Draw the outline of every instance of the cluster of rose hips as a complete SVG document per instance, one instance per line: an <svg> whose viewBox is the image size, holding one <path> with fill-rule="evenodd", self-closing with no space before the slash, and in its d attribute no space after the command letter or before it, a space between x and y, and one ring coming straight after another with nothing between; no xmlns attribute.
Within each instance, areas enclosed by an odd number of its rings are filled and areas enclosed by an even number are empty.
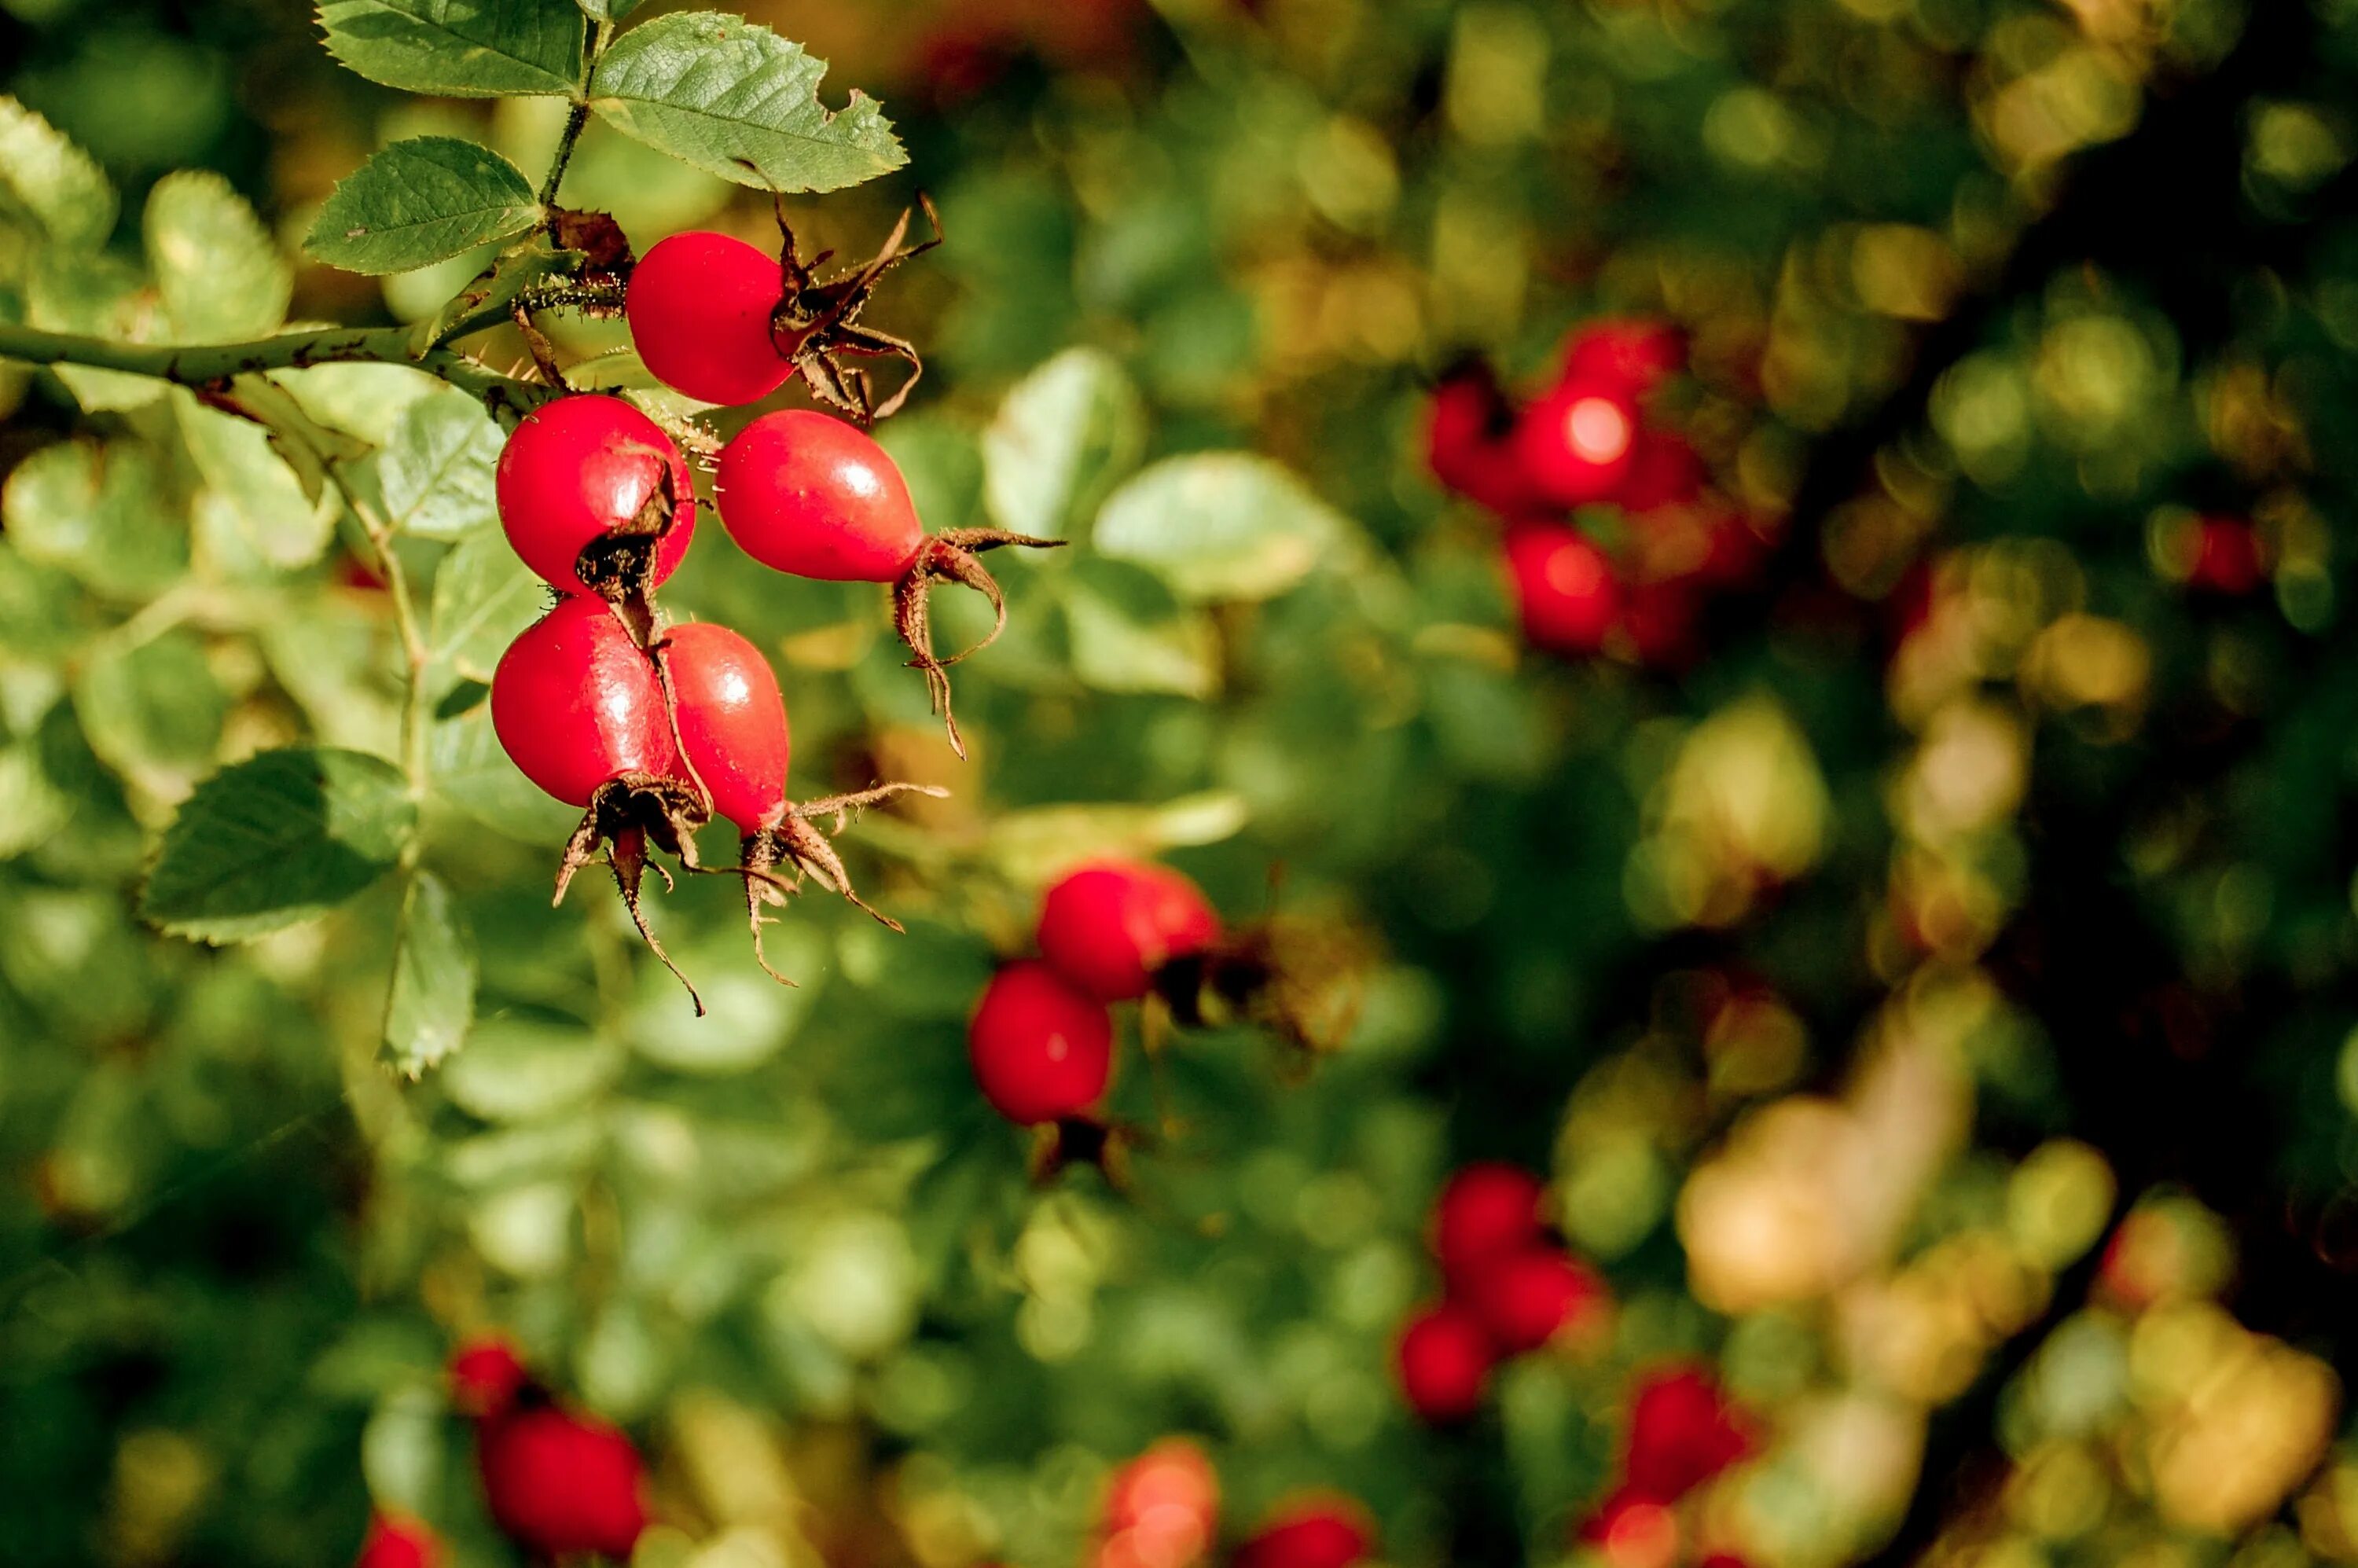
<svg viewBox="0 0 2358 1568"><path fill-rule="evenodd" d="M1203 1449L1184 1437L1163 1438L1118 1469L1109 1487L1086 1568L1196 1568L1208 1562L1218 1536L1221 1498L1217 1475ZM1364 1509L1350 1499L1325 1494L1304 1494L1279 1505L1230 1556L1231 1568L1353 1568L1372 1553L1375 1535Z"/></svg>
<svg viewBox="0 0 2358 1568"><path fill-rule="evenodd" d="M1709 487L1703 460L1683 435L1660 422L1649 403L1686 367L1684 341L1675 328L1647 320L1609 320L1586 326L1569 338L1558 378L1519 408L1485 363L1470 362L1446 375L1432 398L1428 428L1430 469L1444 486L1489 509L1504 522L1503 552L1523 632L1534 647L1579 658L1605 653L1648 665L1675 664L1688 652L1692 633L1708 595L1750 576L1766 543L1741 508ZM1601 524L1595 533L1572 524L1575 513Z"/></svg>
<svg viewBox="0 0 2358 1568"><path fill-rule="evenodd" d="M1542 1213L1543 1188L1537 1177L1510 1164L1483 1162L1455 1172L1435 1203L1429 1238L1445 1285L1444 1298L1416 1312L1402 1331L1397 1347L1397 1373L1409 1406L1429 1424L1450 1424L1468 1420L1479 1410L1499 1359L1541 1349L1561 1336L1594 1337L1609 1316L1612 1298L1601 1277L1569 1253L1547 1229Z"/></svg>
<svg viewBox="0 0 2358 1568"><path fill-rule="evenodd" d="M716 816L734 824L757 950L764 915L807 876L859 903L827 836L817 826L914 786L897 785L796 805L786 793L791 733L776 678L758 649L737 633L713 623L666 624L654 597L689 548L698 509L688 461L670 434L622 396L593 393L559 395L527 415L502 450L495 495L503 529L520 558L558 593L557 607L516 639L496 668L490 698L495 731L518 769L550 795L586 811L557 873L558 899L574 873L605 850L639 930L661 957L638 900L650 844L698 871L695 832ZM864 430L822 412L793 409L756 416L719 451L715 489L723 526L748 555L776 570L806 579L892 584L896 624L960 755L965 754L949 708L947 665L933 649L926 604L931 584L954 580L985 592L1004 626L1004 599L976 553L1002 545L1052 543L985 529L926 535L897 465ZM681 233L661 242L632 271L622 304L642 361L665 383L699 402L734 405L768 395L796 373L824 399L866 420L899 406L907 383L881 408L842 356L901 354L916 365L914 350L858 320L877 276L915 251L899 249L907 219L875 262L845 278L823 283L796 257L789 229L783 261L723 234Z"/></svg>
<svg viewBox="0 0 2358 1568"><path fill-rule="evenodd" d="M1228 942L1220 917L1194 881L1167 866L1109 858L1087 863L1062 876L1044 895L1035 935L1040 957L1004 964L987 984L969 1022L969 1057L979 1088L992 1108L1016 1124L1053 1130L1064 1142L1085 1150L1101 1147L1107 1129L1093 1118L1111 1079L1113 1057L1113 1004L1159 997L1187 1021L1197 1021L1203 993L1226 984L1249 985L1257 967L1246 948Z"/></svg>
<svg viewBox="0 0 2358 1568"><path fill-rule="evenodd" d="M485 1337L464 1346L452 1358L448 1375L453 1406L473 1421L477 1466L492 1520L530 1561L550 1562L592 1554L624 1562L649 1522L643 1461L627 1435L601 1421L562 1406L547 1388L535 1379L507 1341ZM439 1568L445 1555L440 1539L421 1521L381 1514L372 1520L356 1568Z"/></svg>
<svg viewBox="0 0 2358 1568"><path fill-rule="evenodd" d="M1698 1366L1676 1365L1655 1369L1638 1379L1630 1400L1619 1457L1618 1483L1580 1530L1617 1568L1673 1568L1684 1563L1698 1568L1747 1568L1742 1557L1703 1539L1702 1522L1679 1507L1691 1492L1757 1451L1758 1440L1750 1415L1730 1400L1709 1373Z"/></svg>

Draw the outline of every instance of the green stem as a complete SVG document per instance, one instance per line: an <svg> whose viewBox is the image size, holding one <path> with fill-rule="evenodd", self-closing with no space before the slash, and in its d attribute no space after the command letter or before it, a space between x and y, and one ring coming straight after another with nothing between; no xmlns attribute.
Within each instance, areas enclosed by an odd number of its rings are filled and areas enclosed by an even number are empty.
<svg viewBox="0 0 2358 1568"><path fill-rule="evenodd" d="M496 414L503 407L522 412L546 398L546 390L492 370L468 356L444 347L413 351L409 328L330 328L287 332L239 343L214 345L148 345L0 324L0 358L44 365L70 364L153 377L192 388L218 388L237 375L341 362L384 362L411 365L481 398Z"/></svg>
<svg viewBox="0 0 2358 1568"><path fill-rule="evenodd" d="M539 194L540 204L547 212L546 222L553 238L556 232L556 200L575 146L586 124L590 109L586 103L578 101L569 104L567 117L550 169Z"/></svg>

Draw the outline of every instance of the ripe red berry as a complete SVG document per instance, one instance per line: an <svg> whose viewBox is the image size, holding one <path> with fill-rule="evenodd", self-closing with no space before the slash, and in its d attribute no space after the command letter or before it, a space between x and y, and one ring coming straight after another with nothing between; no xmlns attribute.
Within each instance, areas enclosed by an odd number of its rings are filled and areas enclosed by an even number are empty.
<svg viewBox="0 0 2358 1568"><path fill-rule="evenodd" d="M696 510L691 474L677 446L654 421L617 395L582 394L557 398L528 414L501 452L495 483L497 508L509 542L528 567L565 594L609 591L623 563L618 548L654 538L647 588L667 579L690 546ZM618 557L590 580L580 571L583 551L602 541ZM669 506L668 525L655 514Z"/></svg>
<svg viewBox="0 0 2358 1568"><path fill-rule="evenodd" d="M1487 366L1475 364L1451 373L1436 386L1427 411L1427 457L1433 473L1444 486L1496 512L1509 514L1540 503L1513 454L1510 438L1515 426L1513 408Z"/></svg>
<svg viewBox="0 0 2358 1568"><path fill-rule="evenodd" d="M513 643L495 670L490 696L494 730L509 756L533 783L561 802L586 807L599 785L623 773L667 774L675 769L676 753L663 697L653 665L610 607L597 599L568 598Z"/></svg>
<svg viewBox="0 0 2358 1568"><path fill-rule="evenodd" d="M1596 544L1574 529L1552 523L1520 523L1509 529L1504 540L1504 554L1519 618L1527 640L1535 647L1567 655L1590 655L1601 649L1619 612L1623 594L1610 560Z"/></svg>
<svg viewBox="0 0 2358 1568"><path fill-rule="evenodd" d="M925 539L921 520L896 463L871 436L844 421L812 410L787 410L764 415L752 422L722 450L716 488L724 527L748 554L776 570L819 580L893 582L909 570Z"/></svg>
<svg viewBox="0 0 2358 1568"><path fill-rule="evenodd" d="M441 1538L421 1521L394 1517L381 1512L373 1514L353 1568L439 1568L446 1558Z"/></svg>
<svg viewBox="0 0 2358 1568"><path fill-rule="evenodd" d="M478 1463L491 1515L501 1530L528 1552L548 1558L590 1552L624 1561L647 1523L642 1461L627 1436L606 1423L546 1405L535 1405L483 1422L478 1432Z"/></svg>
<svg viewBox="0 0 2358 1568"><path fill-rule="evenodd" d="M1430 1424L1450 1424L1468 1419L1479 1409L1498 1355L1481 1325L1464 1307L1445 1303L1426 1308L1409 1322L1396 1346L1396 1368L1402 1391L1414 1413Z"/></svg>
<svg viewBox="0 0 2358 1568"><path fill-rule="evenodd" d="M1217 1475L1201 1447L1185 1438L1170 1438L1158 1442L1117 1471L1107 1494L1093 1568L1187 1568L1207 1556L1218 1530L1219 1488Z"/></svg>
<svg viewBox="0 0 2358 1568"><path fill-rule="evenodd" d="M2188 579L2192 586L2229 597L2251 593L2266 575L2258 535L2252 524L2238 518L2204 517L2199 524L2195 554Z"/></svg>
<svg viewBox="0 0 2358 1568"><path fill-rule="evenodd" d="M777 826L788 808L786 781L791 754L789 722L773 671L756 647L735 631L711 622L690 622L673 627L659 645L659 655L672 688L681 755L708 796L713 812L748 835Z"/></svg>
<svg viewBox="0 0 2358 1568"><path fill-rule="evenodd" d="M772 319L784 292L780 259L734 237L709 232L682 232L660 240L635 264L624 304L633 345L649 371L666 384L691 398L719 406L755 402L775 391L792 373L791 362L773 346Z"/></svg>
<svg viewBox="0 0 2358 1568"><path fill-rule="evenodd" d="M1616 498L1628 512L1641 514L1669 507L1687 505L1701 496L1704 474L1701 460L1691 444L1682 436L1666 430L1642 429L1637 435L1629 466Z"/></svg>
<svg viewBox="0 0 2358 1568"><path fill-rule="evenodd" d="M1346 1499L1313 1498L1284 1507L1238 1549L1231 1561L1234 1568L1352 1568L1368 1558L1373 1549L1373 1530L1362 1509Z"/></svg>
<svg viewBox="0 0 2358 1568"><path fill-rule="evenodd" d="M1668 1503L1745 1457L1754 1445L1747 1420L1724 1395L1709 1374L1697 1367L1661 1369L1647 1377L1633 1394L1624 1442L1624 1470L1627 1490L1641 1498Z"/></svg>
<svg viewBox="0 0 2358 1568"><path fill-rule="evenodd" d="M987 1100L1003 1116L1020 1124L1045 1123L1085 1115L1104 1093L1110 1075L1112 1031L1105 1005L1068 986L1044 962L1025 959L1002 968L987 986L969 1026L969 1054L977 1080Z"/></svg>
<svg viewBox="0 0 2358 1568"><path fill-rule="evenodd" d="M532 1380L514 1346L503 1337L488 1336L471 1341L453 1355L447 1372L453 1404L463 1414L480 1417L506 1411Z"/></svg>
<svg viewBox="0 0 2358 1568"><path fill-rule="evenodd" d="M1434 1204L1431 1237L1433 1249L1454 1292L1466 1289L1479 1265L1498 1255L1534 1245L1542 1239L1544 1229L1541 1209L1544 1190L1538 1177L1517 1167L1496 1162L1478 1162L1463 1166L1450 1179Z"/></svg>
<svg viewBox="0 0 2358 1568"><path fill-rule="evenodd" d="M1512 438L1515 455L1529 483L1549 502L1567 508L1611 500L1630 472L1639 428L1634 402L1621 390L1600 383L1574 381L1546 394L1526 407Z"/></svg>
<svg viewBox="0 0 2358 1568"><path fill-rule="evenodd" d="M1594 1272L1563 1251L1549 1246L1528 1246L1495 1255L1473 1266L1466 1288L1466 1300L1482 1328L1503 1353L1515 1354L1540 1348L1562 1331L1594 1322L1606 1303L1606 1287Z"/></svg>
<svg viewBox="0 0 2358 1568"><path fill-rule="evenodd" d="M1635 402L1685 368L1686 351L1682 333L1665 322L1645 319L1608 319L1588 324L1568 339L1562 381L1604 384Z"/></svg>
<svg viewBox="0 0 2358 1568"><path fill-rule="evenodd" d="M1152 862L1109 860L1087 864L1065 875L1050 889L1044 901L1037 938L1042 956L1064 979L1103 1002L1134 1000L1148 994L1155 972L1175 959L1200 953L1217 941L1222 931L1218 916L1195 883L1178 871Z"/></svg>

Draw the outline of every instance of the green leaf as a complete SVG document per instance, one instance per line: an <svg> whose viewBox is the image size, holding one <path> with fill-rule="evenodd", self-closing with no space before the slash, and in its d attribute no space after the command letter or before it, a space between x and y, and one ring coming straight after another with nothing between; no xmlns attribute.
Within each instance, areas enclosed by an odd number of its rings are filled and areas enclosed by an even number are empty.
<svg viewBox="0 0 2358 1568"><path fill-rule="evenodd" d="M1181 604L1163 580L1138 567L1087 557L1077 562L1063 593L1075 673L1084 683L1100 690L1122 693L1164 693L1203 699L1214 695L1219 685L1219 638L1207 611Z"/></svg>
<svg viewBox="0 0 2358 1568"><path fill-rule="evenodd" d="M423 136L396 143L373 156L358 171L337 184L304 243L310 255L346 270L373 276L428 265L532 228L543 212L528 180L511 162L487 148L454 137Z"/></svg>
<svg viewBox="0 0 2358 1568"><path fill-rule="evenodd" d="M292 268L250 205L216 172L185 169L165 176L149 193L143 223L148 265L178 339L199 342L233 342L268 333L283 324L292 291Z"/></svg>
<svg viewBox="0 0 2358 1568"><path fill-rule="evenodd" d="M638 8L641 0L578 0L580 7L586 16L594 22L607 22L619 24Z"/></svg>
<svg viewBox="0 0 2358 1568"><path fill-rule="evenodd" d="M384 759L351 751L297 748L265 752L222 772L198 787L167 832L143 893L140 913L165 932L214 944L245 940L321 916L369 886L395 864L416 830L416 812L400 772Z"/></svg>
<svg viewBox="0 0 2358 1568"><path fill-rule="evenodd" d="M332 537L338 505L331 492L314 502L297 476L276 452L265 427L200 404L190 394L176 389L174 402L185 445L202 485L191 506L194 526L214 561L240 576L301 568L319 558Z"/></svg>
<svg viewBox="0 0 2358 1568"><path fill-rule="evenodd" d="M1033 372L1010 391L982 441L986 503L994 520L1003 528L1044 537L1063 538L1104 499L1114 484L1135 468L1145 449L1146 413L1139 393L1118 362L1101 351L1085 347L1065 351Z"/></svg>
<svg viewBox="0 0 2358 1568"><path fill-rule="evenodd" d="M409 405L376 462L387 523L396 530L421 538L452 540L495 524L494 474L504 437L476 396L450 388Z"/></svg>
<svg viewBox="0 0 2358 1568"><path fill-rule="evenodd" d="M460 1046L473 1020L478 968L471 935L445 883L422 871L412 877L405 895L384 1033L384 1060L402 1076L414 1081Z"/></svg>
<svg viewBox="0 0 2358 1568"><path fill-rule="evenodd" d="M1094 542L1098 554L1146 567L1184 598L1200 600L1259 600L1283 594L1320 565L1341 565L1357 554L1354 526L1283 467L1265 458L1238 453L1203 453L1167 460L1137 475L1109 500L1095 523Z"/></svg>
<svg viewBox="0 0 2358 1568"><path fill-rule="evenodd" d="M391 441L399 419L411 404L445 390L445 384L433 376L405 365L361 362L318 364L300 371L274 373L272 379L283 386L315 422L380 447Z"/></svg>
<svg viewBox="0 0 2358 1568"><path fill-rule="evenodd" d="M855 90L842 112L829 112L816 97L827 65L764 27L711 11L664 15L622 35L599 61L590 89L590 106L614 127L683 161L741 185L784 192L827 191L856 185L902 168L907 157L875 102Z"/></svg>
<svg viewBox="0 0 2358 1568"><path fill-rule="evenodd" d="M546 610L550 589L516 557L499 530L481 530L463 538L440 563L434 583L429 648L432 658L463 676L488 682L509 644Z"/></svg>
<svg viewBox="0 0 2358 1568"><path fill-rule="evenodd" d="M128 600L150 599L185 574L188 564L186 537L166 511L163 473L152 449L136 441L80 438L38 449L15 467L0 492L0 520L16 548L28 559L61 568L101 595Z"/></svg>
<svg viewBox="0 0 2358 1568"><path fill-rule="evenodd" d="M90 659L72 684L75 711L92 752L116 771L161 792L178 795L201 775L217 752L230 699L212 674L202 643L192 633L176 630L126 649L109 649Z"/></svg>
<svg viewBox="0 0 2358 1568"><path fill-rule="evenodd" d="M1160 805L1061 805L1005 812L993 821L982 854L1019 886L1038 886L1081 860L1104 856L1155 857L1169 849L1220 843L1243 830L1250 816L1243 796L1227 791L1212 791L1170 800Z"/></svg>
<svg viewBox="0 0 2358 1568"><path fill-rule="evenodd" d="M562 842L580 815L574 809L552 799L520 773L499 742L485 703L459 717L436 722L429 732L429 762L435 792L478 823L516 841L544 848Z"/></svg>
<svg viewBox="0 0 2358 1568"><path fill-rule="evenodd" d="M23 217L38 226L53 244L71 250L92 250L104 243L114 226L119 199L98 162L47 121L12 97L0 96L0 218Z"/></svg>
<svg viewBox="0 0 2358 1568"><path fill-rule="evenodd" d="M322 0L319 14L329 49L345 66L373 81L415 92L461 97L574 93L580 82L585 29L584 15L570 0Z"/></svg>
<svg viewBox="0 0 2358 1568"><path fill-rule="evenodd" d="M153 293L139 270L106 255L76 255L52 250L39 255L27 281L27 323L40 329L137 342L152 341L162 323ZM51 368L87 412L123 411L148 406L162 397L169 384L157 378L69 364Z"/></svg>
<svg viewBox="0 0 2358 1568"><path fill-rule="evenodd" d="M620 1044L590 1035L579 1028L514 1018L487 1018L478 1029L469 1050L450 1062L440 1082L453 1104L471 1115L488 1121L527 1121L586 1108L588 1102L611 1083L626 1062Z"/></svg>

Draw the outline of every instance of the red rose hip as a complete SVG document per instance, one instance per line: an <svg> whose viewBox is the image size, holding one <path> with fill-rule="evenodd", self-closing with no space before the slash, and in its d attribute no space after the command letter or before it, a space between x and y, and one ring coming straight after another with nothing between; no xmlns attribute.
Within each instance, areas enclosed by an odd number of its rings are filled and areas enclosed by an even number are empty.
<svg viewBox="0 0 2358 1568"><path fill-rule="evenodd" d="M674 769L675 751L662 693L653 665L611 607L597 599L565 599L546 616L518 636L496 666L490 694L493 727L509 757L539 788L566 804L587 807L600 785L625 773L666 774Z"/></svg>
<svg viewBox="0 0 2358 1568"><path fill-rule="evenodd" d="M671 628L658 648L675 700L681 755L708 795L713 813L749 835L776 825L789 808L785 784L792 752L788 719L775 675L758 649L736 632L712 622L691 622Z"/></svg>
<svg viewBox="0 0 2358 1568"><path fill-rule="evenodd" d="M1063 979L1103 1002L1145 997L1156 972L1174 960L1201 953L1219 940L1220 920L1196 884L1178 871L1150 862L1109 860L1087 864L1064 876L1046 893L1037 931L1040 953Z"/></svg>
<svg viewBox="0 0 2358 1568"><path fill-rule="evenodd" d="M1574 657L1599 652L1619 616L1624 593L1609 559L1599 546L1574 529L1556 524L1524 523L1509 529L1505 541L1505 557L1519 618L1528 642L1543 650Z"/></svg>
<svg viewBox="0 0 2358 1568"><path fill-rule="evenodd" d="M1483 1328L1471 1314L1455 1303L1441 1303L1426 1309L1411 1320L1401 1336L1396 1350L1396 1368L1402 1391L1414 1413L1430 1424L1449 1424L1469 1419L1480 1407L1498 1355Z"/></svg>
<svg viewBox="0 0 2358 1568"><path fill-rule="evenodd" d="M784 291L779 259L733 236L701 231L675 233L659 242L634 265L625 300L625 313L639 358L660 381L686 395L713 405L738 405L755 402L775 392L794 370L773 342L773 319Z"/></svg>
<svg viewBox="0 0 2358 1568"><path fill-rule="evenodd" d="M1633 401L1640 400L1686 366L1685 339L1679 330L1663 321L1633 319L1599 320L1579 329L1568 341L1562 380L1610 387Z"/></svg>
<svg viewBox="0 0 2358 1568"><path fill-rule="evenodd" d="M691 474L677 446L654 421L617 395L580 394L557 398L528 414L503 449L495 477L496 505L506 536L524 563L563 593L618 598L644 595L670 576L689 546L697 514Z"/></svg>
<svg viewBox="0 0 2358 1568"><path fill-rule="evenodd" d="M1639 431L1633 402L1618 391L1595 384L1575 382L1557 388L1533 402L1525 411L1513 434L1514 451L1525 478L1546 501L1565 508L1608 501L1620 489L1632 466Z"/></svg>
<svg viewBox="0 0 2358 1568"><path fill-rule="evenodd" d="M1284 1507L1238 1549L1232 1560L1233 1568L1352 1568L1368 1558L1373 1548L1373 1531L1363 1511L1357 1505L1342 1499L1311 1499Z"/></svg>
<svg viewBox="0 0 2358 1568"><path fill-rule="evenodd" d="M1606 1294L1602 1281L1577 1260L1552 1247L1529 1246L1496 1255L1473 1267L1466 1296L1485 1334L1505 1353L1517 1354L1540 1348L1561 1332L1593 1320L1603 1309Z"/></svg>
<svg viewBox="0 0 2358 1568"><path fill-rule="evenodd" d="M985 1098L1004 1117L1020 1124L1041 1124L1085 1116L1104 1093L1110 1076L1112 1029L1105 1005L1070 987L1042 961L1025 959L1002 968L988 984L969 1026L969 1059Z"/></svg>
<svg viewBox="0 0 2358 1568"><path fill-rule="evenodd" d="M1454 1291L1464 1291L1480 1265L1498 1256L1538 1244L1545 1232L1541 1210L1544 1189L1538 1177L1517 1167L1498 1162L1478 1162L1463 1166L1447 1182L1434 1206L1431 1238L1433 1252Z"/></svg>

